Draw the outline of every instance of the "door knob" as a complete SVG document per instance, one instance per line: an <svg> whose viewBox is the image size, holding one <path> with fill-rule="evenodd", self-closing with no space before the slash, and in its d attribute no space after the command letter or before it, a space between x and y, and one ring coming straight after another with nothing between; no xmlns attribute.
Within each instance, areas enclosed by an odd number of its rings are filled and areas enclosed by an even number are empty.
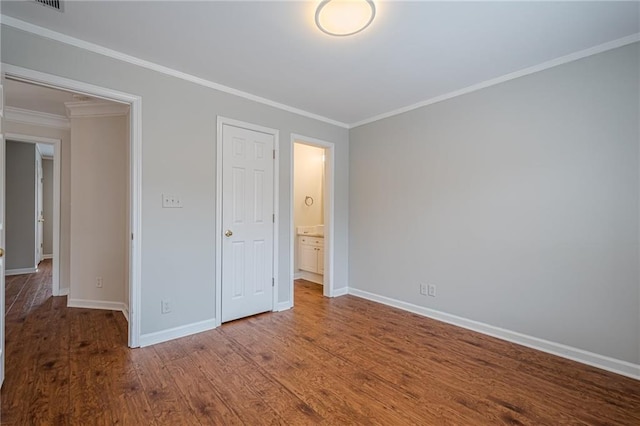
<svg viewBox="0 0 640 426"><path fill-rule="evenodd" d="M0 257L3 257L4 253L4 249L2 248L0 248Z"/></svg>
<svg viewBox="0 0 640 426"><path fill-rule="evenodd" d="M227 237L231 237L233 234L234 233L230 230L227 230L224 235Z"/></svg>

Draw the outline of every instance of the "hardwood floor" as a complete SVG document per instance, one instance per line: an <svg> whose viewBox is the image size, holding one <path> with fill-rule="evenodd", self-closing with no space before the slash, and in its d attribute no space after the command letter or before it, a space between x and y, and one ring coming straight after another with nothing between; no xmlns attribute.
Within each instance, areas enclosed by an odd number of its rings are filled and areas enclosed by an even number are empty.
<svg viewBox="0 0 640 426"><path fill-rule="evenodd" d="M306 424L462 425L491 424L595 424L640 425L640 382L351 296L329 299L323 298L320 286L302 281L296 282L295 309L231 322L215 330L146 348L131 350L126 347L127 323L119 312L66 308L66 297L50 297L50 263L43 263L39 274L7 277L7 370L2 396L2 424L28 425L101 424L149 425Z"/></svg>

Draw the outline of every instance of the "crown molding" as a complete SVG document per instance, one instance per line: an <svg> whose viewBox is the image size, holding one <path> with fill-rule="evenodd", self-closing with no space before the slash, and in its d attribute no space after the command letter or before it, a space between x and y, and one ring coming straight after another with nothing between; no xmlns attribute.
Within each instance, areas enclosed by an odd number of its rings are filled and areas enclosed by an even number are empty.
<svg viewBox="0 0 640 426"><path fill-rule="evenodd" d="M5 106L4 116L5 120L25 124L62 129L70 129L70 122L68 118L60 115L46 113L14 107Z"/></svg>
<svg viewBox="0 0 640 426"><path fill-rule="evenodd" d="M640 41L640 32L558 58L461 89L424 100L420 102L367 118L350 124L338 121L246 92L226 86L114 50L23 21L0 13L0 23L29 33L76 47L151 70L209 88L240 97L285 111L340 127L350 129L407 112L508 81L600 53Z"/></svg>
<svg viewBox="0 0 640 426"><path fill-rule="evenodd" d="M114 50L51 30L6 15L0 14L0 23L26 32L76 47L151 70L209 88L243 98L288 112L344 128L349 128L348 124L265 98L220 84L186 73Z"/></svg>
<svg viewBox="0 0 640 426"><path fill-rule="evenodd" d="M573 53L533 66L492 79L481 82L468 87L431 98L417 103L368 118L349 125L350 129L404 113L426 106L483 89L489 87L541 71L571 62L621 47L640 41L640 33L636 33L631 35Z"/></svg>
<svg viewBox="0 0 640 426"><path fill-rule="evenodd" d="M99 101L73 101L71 102L65 102L65 106L67 111L67 116L70 118L93 117L102 117L128 115L130 109L128 105L113 102Z"/></svg>

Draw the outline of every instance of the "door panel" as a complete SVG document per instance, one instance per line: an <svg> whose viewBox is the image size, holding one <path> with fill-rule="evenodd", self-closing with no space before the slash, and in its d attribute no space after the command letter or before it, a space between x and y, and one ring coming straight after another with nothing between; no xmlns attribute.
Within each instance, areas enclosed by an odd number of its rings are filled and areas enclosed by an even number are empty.
<svg viewBox="0 0 640 426"><path fill-rule="evenodd" d="M274 209L273 198L274 162L271 154L274 146L274 135L258 132L224 124L222 134L222 240L222 307L221 318L224 322L272 310L273 306L273 254L274 228L272 218Z"/></svg>
<svg viewBox="0 0 640 426"><path fill-rule="evenodd" d="M312 272L317 272L317 256L316 247L305 244L300 245L300 250L299 269L302 270Z"/></svg>

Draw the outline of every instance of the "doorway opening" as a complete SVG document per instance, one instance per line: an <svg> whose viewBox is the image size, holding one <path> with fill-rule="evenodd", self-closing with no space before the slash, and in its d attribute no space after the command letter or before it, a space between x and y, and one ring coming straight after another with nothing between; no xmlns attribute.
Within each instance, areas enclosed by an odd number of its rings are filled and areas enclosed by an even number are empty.
<svg viewBox="0 0 640 426"><path fill-rule="evenodd" d="M6 162L20 174L27 174L26 179L22 179L18 176L8 176L15 172L7 169L7 181L6 194L9 220L10 224L6 232L16 232L15 237L8 236L5 244L9 255L13 254L12 245L17 244L16 239L21 239L33 229L33 238L26 238L33 241L33 260L16 258L17 265L13 266L9 262L5 272L7 276L35 272L42 260L51 259L52 267L52 296L67 295L68 289L60 290L60 160L61 140L52 138L8 132L5 136L6 142ZM34 209L28 208L26 212L18 210L20 202L12 202L11 197L15 196L20 197L26 190L33 191L33 200L22 199L33 204ZM27 220L25 232L20 229L21 224L17 227L11 227L12 217L21 217ZM30 263L34 266L24 269L20 267ZM29 182L33 176L35 186ZM26 160L25 164L21 164L21 160ZM31 165L33 171L28 170Z"/></svg>
<svg viewBox="0 0 640 426"><path fill-rule="evenodd" d="M102 122L103 128L112 130L117 127L124 140L121 161L122 169L120 174L125 176L122 188L108 194L100 188L90 195L92 199L86 205L99 204L101 200L107 200L112 193L124 193L121 222L115 224L121 232L122 247L118 247L115 256L123 258L124 267L120 276L110 278L106 276L93 276L90 285L95 291L107 286L107 279L119 280L125 284L121 300L110 300L90 306L85 304L96 302L85 295L81 295L84 305L78 307L121 310L128 322L128 347L138 347L140 334L141 276L140 270L141 256L140 237L141 207L141 97L81 82L10 65L3 64L4 80L25 83L29 86L70 93L76 96L69 104L94 102L93 111L85 110L79 113L76 117L82 117L79 133L85 138L89 138L94 134L84 118L99 115L109 118L123 115L113 109L99 111L102 104L108 104L110 108L117 107L126 107L127 111L122 122L115 125L107 119ZM114 225L109 216L97 218L88 216L85 211L80 213L87 221L78 232L80 236L87 234L83 230ZM102 157L112 154L100 150L108 144L96 143L85 154L96 158ZM83 185L101 180L94 178L74 181L81 173L69 180ZM69 165L63 166L61 155L58 155L63 176L71 170ZM61 283L59 276L58 287L71 284L71 294L74 287L72 282ZM50 114L44 114L50 123L55 121ZM10 121L8 116L10 111L6 110L5 120ZM73 263L74 256L69 256L68 262ZM68 306L78 306L72 304L71 295ZM80 193L85 192L88 188L80 188ZM66 105L67 109L80 105ZM64 190L65 186L63 181L59 186ZM88 158L80 154L77 158ZM90 245L91 240L82 242ZM68 112L72 119L74 113ZM4 329L4 320L1 325ZM84 171L90 173L90 169Z"/></svg>
<svg viewBox="0 0 640 426"><path fill-rule="evenodd" d="M334 297L333 267L334 215L334 144L313 138L292 134L291 139L291 250L291 269L290 302L293 307L294 280L303 279L323 286L322 294L326 297Z"/></svg>

